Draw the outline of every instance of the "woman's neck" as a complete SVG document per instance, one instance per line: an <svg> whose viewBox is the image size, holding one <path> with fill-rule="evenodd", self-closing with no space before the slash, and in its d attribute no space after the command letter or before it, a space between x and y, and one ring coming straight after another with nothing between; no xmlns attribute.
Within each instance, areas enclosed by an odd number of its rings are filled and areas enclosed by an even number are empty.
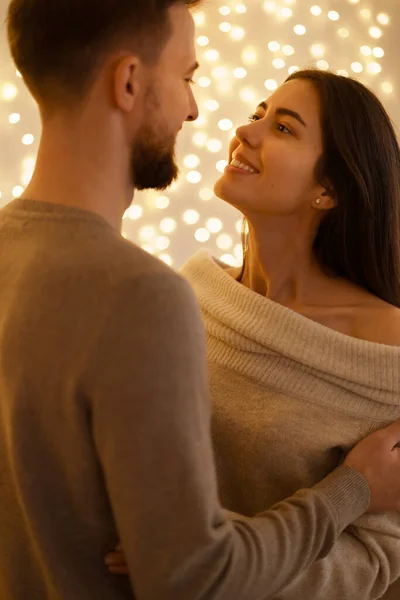
<svg viewBox="0 0 400 600"><path fill-rule="evenodd" d="M250 289L274 301L286 306L293 306L307 304L315 294L316 289L320 290L324 281L326 282L327 278L317 264L312 252L312 236L300 232L294 228L290 231L282 232L282 228L277 223L267 229L264 224L260 230L249 223L248 247L241 279L241 283Z"/></svg>

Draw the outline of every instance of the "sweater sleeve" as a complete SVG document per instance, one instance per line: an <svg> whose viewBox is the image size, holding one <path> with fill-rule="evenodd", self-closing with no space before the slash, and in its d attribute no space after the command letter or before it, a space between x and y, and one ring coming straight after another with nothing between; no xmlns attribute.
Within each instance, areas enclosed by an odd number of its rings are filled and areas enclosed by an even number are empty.
<svg viewBox="0 0 400 600"><path fill-rule="evenodd" d="M374 600L382 597L394 581L400 577L400 516L396 513L389 513L382 515L367 515L359 519L345 531L341 535L333 548L326 558L312 565L301 574L291 585L274 597L274 600L294 600L300 598L318 600L352 600L356 599L369 600ZM394 597L400 597L400 584Z"/></svg>
<svg viewBox="0 0 400 600"><path fill-rule="evenodd" d="M311 490L305 490L256 518L248 519L236 515L229 519L219 503L211 440L205 341L202 323L196 300L187 283L174 273L148 273L120 285L110 306L109 314L96 342L86 376L86 391L91 407L93 436L116 524L126 555L132 587L138 600L256 600L273 596L316 559L326 555L343 529L366 510L370 498L366 481L357 472L342 467Z"/></svg>

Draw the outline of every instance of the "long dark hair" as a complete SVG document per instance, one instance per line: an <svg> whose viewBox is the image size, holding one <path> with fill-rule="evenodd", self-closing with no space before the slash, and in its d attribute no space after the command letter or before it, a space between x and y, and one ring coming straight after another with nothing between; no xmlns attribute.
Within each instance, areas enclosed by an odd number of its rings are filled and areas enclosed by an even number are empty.
<svg viewBox="0 0 400 600"><path fill-rule="evenodd" d="M336 199L336 207L329 211L323 219L316 236L313 249L321 267L330 275L345 278L394 306L400 307L400 150L392 122L378 98L365 86L353 79L318 70L302 70L291 75L286 81L305 80L311 82L319 92L322 114L323 154L316 166L316 177L318 182L329 189ZM242 240L246 254L247 236L243 230Z"/></svg>

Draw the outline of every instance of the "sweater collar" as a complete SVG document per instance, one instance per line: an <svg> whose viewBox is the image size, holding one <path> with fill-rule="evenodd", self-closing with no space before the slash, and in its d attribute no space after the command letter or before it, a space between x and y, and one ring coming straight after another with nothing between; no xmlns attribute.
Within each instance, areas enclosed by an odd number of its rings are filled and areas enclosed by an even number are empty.
<svg viewBox="0 0 400 600"><path fill-rule="evenodd" d="M227 266L215 259L207 251L200 251L186 263L182 270L183 274L191 283L202 309L208 334L224 340L230 346L245 353L250 353L264 358L272 353L294 362L303 369L309 369L320 376L347 386L355 385L369 390L368 395L374 395L387 391L387 398L391 400L400 394L400 348L378 344L354 338L330 329L254 292L234 280L226 271Z"/></svg>

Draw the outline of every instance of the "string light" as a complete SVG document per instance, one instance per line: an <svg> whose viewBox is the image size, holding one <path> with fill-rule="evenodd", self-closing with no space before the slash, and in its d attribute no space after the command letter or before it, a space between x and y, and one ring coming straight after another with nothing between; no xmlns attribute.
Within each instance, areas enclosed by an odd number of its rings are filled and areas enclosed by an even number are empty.
<svg viewBox="0 0 400 600"><path fill-rule="evenodd" d="M216 62L219 58L219 53L217 50L213 49L205 52L204 57L206 61L211 62Z"/></svg>
<svg viewBox="0 0 400 600"><path fill-rule="evenodd" d="M222 230L223 226L223 224L221 220L217 218L211 218L207 221L206 225L207 229L212 233L218 233Z"/></svg>
<svg viewBox="0 0 400 600"><path fill-rule="evenodd" d="M369 72L373 74L377 74L381 72L382 70L382 68L380 64L376 62L372 62L368 64L367 67L368 72Z"/></svg>
<svg viewBox="0 0 400 600"><path fill-rule="evenodd" d="M204 188L200 190L199 195L200 199L204 201L209 201L213 198L214 194L212 190L208 188Z"/></svg>
<svg viewBox="0 0 400 600"><path fill-rule="evenodd" d="M168 197L164 196L159 196L155 201L155 205L157 209L163 210L169 207L170 203L170 201Z"/></svg>
<svg viewBox="0 0 400 600"><path fill-rule="evenodd" d="M353 62L351 65L351 68L354 73L359 73L363 72L363 66L361 63L357 62Z"/></svg>
<svg viewBox="0 0 400 600"><path fill-rule="evenodd" d="M7 102L14 100L14 99L17 95L18 91L16 87L16 86L11 83L4 83L2 87L1 94L1 99Z"/></svg>
<svg viewBox="0 0 400 600"><path fill-rule="evenodd" d="M236 68L233 73L236 78L238 79L242 79L246 77L247 75L247 71L243 68Z"/></svg>
<svg viewBox="0 0 400 600"><path fill-rule="evenodd" d="M362 9L360 12L361 17L367 20L371 18L371 11L368 9Z"/></svg>
<svg viewBox="0 0 400 600"><path fill-rule="evenodd" d="M313 16L319 16L322 14L322 10L320 6L316 5L315 5L310 8L310 11Z"/></svg>
<svg viewBox="0 0 400 600"><path fill-rule="evenodd" d="M372 52L373 56L377 58L383 58L385 54L385 53L383 49L379 47L375 47Z"/></svg>
<svg viewBox="0 0 400 600"><path fill-rule="evenodd" d="M197 38L197 44L202 47L204 47L208 45L209 43L210 42L208 37L204 36L201 36Z"/></svg>
<svg viewBox="0 0 400 600"><path fill-rule="evenodd" d="M201 27L205 25L206 21L205 14L204 12L196 12L194 15L194 20L195 24L197 27Z"/></svg>
<svg viewBox="0 0 400 600"><path fill-rule="evenodd" d="M139 239L143 242L150 242L156 235L156 231L155 227L150 225L147 225L142 227L139 231Z"/></svg>
<svg viewBox="0 0 400 600"><path fill-rule="evenodd" d="M328 14L328 18L333 21L338 21L340 18L340 14L336 11L330 11Z"/></svg>
<svg viewBox="0 0 400 600"><path fill-rule="evenodd" d="M236 126L246 124L246 112L253 112L258 103L275 91L281 82L307 64L311 57L317 68L324 69L334 68L336 73L345 77L357 76L386 96L394 95L395 89L389 72L382 74L387 65L380 62L385 55L382 39L391 17L383 11L376 15L360 0L347 0L347 12L334 10L332 3L313 0L302 11L296 0L270 0L254 3L238 0L227 0L193 13L197 30L196 45L201 66L196 82L196 93L200 114L194 123L185 125L177 147L178 163L182 169L180 179L165 192L136 192L133 204L124 214L124 236L138 242L140 246L169 264L181 263L200 244L206 244L221 260L233 266L242 264L242 248L240 240L242 221L236 210L216 199L213 189L214 181L220 178L228 163L228 144L235 136ZM35 126L28 110L28 97L19 73L15 69L7 70L6 81L0 81L0 100L6 111L2 122L7 134L13 136L20 153L20 163L15 173L0 178L2 202L20 195L31 178L35 163L34 155L40 122ZM257 34L264 27L274 32L272 40ZM190 231L189 237L179 238L182 230ZM270 59L265 61L265 53L268 48ZM256 14L256 5L265 11ZM349 26L354 20L358 22L358 27ZM172 233L177 232L173 246ZM298 36L306 38L302 44Z"/></svg>
<svg viewBox="0 0 400 600"><path fill-rule="evenodd" d="M300 36L305 35L305 34L307 30L305 26L300 24L299 24L294 27L294 32L298 35Z"/></svg>
<svg viewBox="0 0 400 600"><path fill-rule="evenodd" d="M388 94L391 94L393 91L393 86L392 84L388 82L384 82L381 87L384 92Z"/></svg>
<svg viewBox="0 0 400 600"><path fill-rule="evenodd" d="M228 254L225 254L220 257L220 260L229 266L233 267L237 266L237 263L235 259L232 255Z"/></svg>
<svg viewBox="0 0 400 600"><path fill-rule="evenodd" d="M34 136L31 134L27 134L23 136L22 141L23 144L28 146L33 144L35 140Z"/></svg>
<svg viewBox="0 0 400 600"><path fill-rule="evenodd" d="M323 45L319 44L314 44L311 48L311 54L315 57L320 57L324 56L325 52L325 49Z"/></svg>
<svg viewBox="0 0 400 600"><path fill-rule="evenodd" d="M285 45L284 47L283 45L282 51L285 56L291 56L295 53L295 49L290 45Z"/></svg>
<svg viewBox="0 0 400 600"><path fill-rule="evenodd" d="M190 225L194 225L195 224L200 220L200 215L197 210L190 209L184 212L183 218L184 222Z"/></svg>
<svg viewBox="0 0 400 600"><path fill-rule="evenodd" d="M203 228L198 228L200 229L197 229L194 235L195 238L198 242L203 243L207 242L210 238L211 237L210 233L207 229Z"/></svg>
<svg viewBox="0 0 400 600"><path fill-rule="evenodd" d="M274 68L277 69L282 69L284 68L286 64L284 60L280 58L277 58L272 61L272 63Z"/></svg>
<svg viewBox="0 0 400 600"><path fill-rule="evenodd" d="M170 244L170 240L168 237L164 236L160 236L156 239L155 244L155 248L160 251L163 251L169 248Z"/></svg>
<svg viewBox="0 0 400 600"><path fill-rule="evenodd" d="M210 86L211 84L211 79L205 76L199 78L198 82L197 82L200 87L206 88Z"/></svg>
<svg viewBox="0 0 400 600"><path fill-rule="evenodd" d="M242 51L241 58L243 63L250 66L256 64L258 59L258 55L255 49L253 48L248 48Z"/></svg>
<svg viewBox="0 0 400 600"><path fill-rule="evenodd" d="M372 27L369 29L369 33L371 37L375 39L379 39L382 35L382 31L380 28L376 27Z"/></svg>
<svg viewBox="0 0 400 600"><path fill-rule="evenodd" d="M264 4L264 11L270 14L276 12L277 8L277 4L275 1L267 0Z"/></svg>
<svg viewBox="0 0 400 600"><path fill-rule="evenodd" d="M224 16L228 16L231 12L231 10L228 6L224 6L219 9L220 14Z"/></svg>
<svg viewBox="0 0 400 600"><path fill-rule="evenodd" d="M222 32L227 33L232 30L232 25L228 22L222 22L219 26L219 28Z"/></svg>
<svg viewBox="0 0 400 600"><path fill-rule="evenodd" d="M382 25L388 25L390 20L388 15L384 13L380 13L377 17L378 22Z"/></svg>
<svg viewBox="0 0 400 600"><path fill-rule="evenodd" d="M224 66L220 66L215 68L212 70L212 76L216 79L222 79L227 78L229 74L227 68L223 67Z"/></svg>
<svg viewBox="0 0 400 600"><path fill-rule="evenodd" d="M12 191L12 194L14 198L17 198L21 196L24 190L25 189L21 186L15 186Z"/></svg>
<svg viewBox="0 0 400 600"><path fill-rule="evenodd" d="M228 161L224 160L223 160L216 162L216 168L218 172L223 173L225 169L228 164Z"/></svg>
<svg viewBox="0 0 400 600"><path fill-rule="evenodd" d="M283 19L287 19L293 16L293 11L289 8L284 7L284 8L281 9L279 14Z"/></svg>
<svg viewBox="0 0 400 600"><path fill-rule="evenodd" d="M245 34L245 30L241 27L233 27L231 31L231 36L233 40L238 41L242 40L244 38Z"/></svg>
<svg viewBox="0 0 400 600"><path fill-rule="evenodd" d="M194 145L200 148L206 146L208 138L207 134L203 132L198 132L193 136L192 140Z"/></svg>
<svg viewBox="0 0 400 600"><path fill-rule="evenodd" d="M316 65L318 69L326 71L327 70L331 67L330 66L328 62L324 60L321 60L317 62Z"/></svg>
<svg viewBox="0 0 400 600"><path fill-rule="evenodd" d="M264 84L266 89L269 91L273 91L277 89L278 85L277 81L273 79L267 79Z"/></svg>
<svg viewBox="0 0 400 600"><path fill-rule="evenodd" d="M362 46L360 49L361 54L364 56L371 56L372 54L372 49L368 46Z"/></svg>
<svg viewBox="0 0 400 600"><path fill-rule="evenodd" d="M20 114L16 113L14 113L9 116L9 122L12 124L16 124L20 122L21 118Z"/></svg>
<svg viewBox="0 0 400 600"><path fill-rule="evenodd" d="M211 99L206 101L205 106L209 111L214 112L218 110L219 108L219 103L215 100Z"/></svg>
<svg viewBox="0 0 400 600"><path fill-rule="evenodd" d="M193 154L185 157L184 161L184 165L189 168L191 169L195 169L200 163L200 160L198 156Z"/></svg>
<svg viewBox="0 0 400 600"><path fill-rule="evenodd" d="M229 119L223 119L218 122L218 127L223 131L229 131L232 129L233 125L232 121Z"/></svg>
<svg viewBox="0 0 400 600"><path fill-rule="evenodd" d="M227 234L221 234L217 239L217 246L222 250L228 250L232 248L233 244L233 240L231 236Z"/></svg>
<svg viewBox="0 0 400 600"><path fill-rule="evenodd" d="M280 50L280 45L279 43L275 41L270 41L268 45L268 49L272 52L276 52Z"/></svg>
<svg viewBox="0 0 400 600"><path fill-rule="evenodd" d="M135 220L139 220L142 216L143 214L143 210L142 206L135 204L134 204L129 207L125 213L125 218L129 219L133 221Z"/></svg>
<svg viewBox="0 0 400 600"><path fill-rule="evenodd" d="M210 153L215 153L219 152L222 148L223 146L221 141L217 139L212 139L207 143L207 147Z"/></svg>
<svg viewBox="0 0 400 600"><path fill-rule="evenodd" d="M236 7L236 12L240 14L245 14L247 11L247 9L245 5L243 4L238 4Z"/></svg>
<svg viewBox="0 0 400 600"><path fill-rule="evenodd" d="M164 233L171 233L175 231L177 226L175 219L171 218L164 218L160 223L160 230Z"/></svg>
<svg viewBox="0 0 400 600"><path fill-rule="evenodd" d="M244 102L248 104L254 104L254 103L256 99L256 93L253 89L249 88L244 88L240 91L239 95L240 99Z"/></svg>
<svg viewBox="0 0 400 600"><path fill-rule="evenodd" d="M169 266L172 267L174 263L170 255L168 254L162 254L158 257Z"/></svg>
<svg viewBox="0 0 400 600"><path fill-rule="evenodd" d="M202 174L197 171L190 171L187 175L186 177L188 182L192 184L196 184L200 182L202 178Z"/></svg>

